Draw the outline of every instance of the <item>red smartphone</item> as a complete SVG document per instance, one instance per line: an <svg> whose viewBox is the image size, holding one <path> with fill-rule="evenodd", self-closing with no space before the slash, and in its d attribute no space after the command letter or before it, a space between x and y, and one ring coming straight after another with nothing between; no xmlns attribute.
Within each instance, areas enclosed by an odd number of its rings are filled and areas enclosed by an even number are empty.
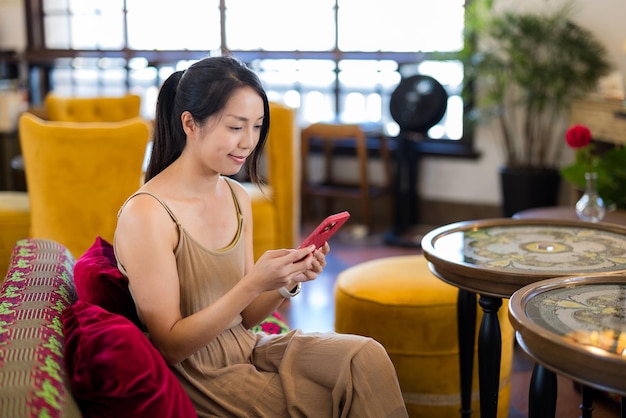
<svg viewBox="0 0 626 418"><path fill-rule="evenodd" d="M350 217L350 212L344 211L329 216L320 223L315 229L300 245L298 249L307 247L314 243L317 249L324 245L330 238Z"/></svg>

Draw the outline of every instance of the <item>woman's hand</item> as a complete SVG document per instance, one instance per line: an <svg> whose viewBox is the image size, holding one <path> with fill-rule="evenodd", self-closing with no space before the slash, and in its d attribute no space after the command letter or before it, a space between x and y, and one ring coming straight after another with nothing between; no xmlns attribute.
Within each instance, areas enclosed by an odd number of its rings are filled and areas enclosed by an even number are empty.
<svg viewBox="0 0 626 418"><path fill-rule="evenodd" d="M326 242L323 246L313 252L313 259L311 264L311 268L306 270L300 275L294 278L294 282L301 282L310 281L315 279L322 273L323 269L326 265L326 261L325 256L330 252L330 245Z"/></svg>
<svg viewBox="0 0 626 418"><path fill-rule="evenodd" d="M313 245L304 249L292 250L283 249L266 252L261 256L248 274L242 280L239 284L255 289L259 296L242 313L245 327L250 327L256 324L277 308L284 298L276 291L282 287L292 289L298 283L316 279L326 265L326 256L331 248L325 243L321 248L316 250Z"/></svg>
<svg viewBox="0 0 626 418"><path fill-rule="evenodd" d="M251 270L242 280L248 286L252 287L256 292L261 293L265 291L275 290L295 282L297 277L301 276L299 281L307 281L307 277L302 274L312 269L320 269L320 262L318 256L314 255L315 248L313 245L302 249L292 250L284 249L267 251L258 259Z"/></svg>
<svg viewBox="0 0 626 418"><path fill-rule="evenodd" d="M322 247L316 250L314 246L310 246L302 249L290 250L284 249L267 251L258 259L253 268L243 279L248 281L248 285L253 286L260 293L264 291L274 290L284 287L293 287L296 283L310 281L316 279L326 265L326 255L331 250L327 242Z"/></svg>

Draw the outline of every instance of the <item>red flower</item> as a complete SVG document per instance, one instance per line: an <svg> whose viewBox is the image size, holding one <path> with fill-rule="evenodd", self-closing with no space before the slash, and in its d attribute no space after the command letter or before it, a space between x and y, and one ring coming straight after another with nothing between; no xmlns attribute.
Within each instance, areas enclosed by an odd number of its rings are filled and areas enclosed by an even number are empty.
<svg viewBox="0 0 626 418"><path fill-rule="evenodd" d="M565 137L567 144L572 148L576 149L585 147L590 144L591 138L591 133L589 129L585 126L581 125L574 125L567 130Z"/></svg>

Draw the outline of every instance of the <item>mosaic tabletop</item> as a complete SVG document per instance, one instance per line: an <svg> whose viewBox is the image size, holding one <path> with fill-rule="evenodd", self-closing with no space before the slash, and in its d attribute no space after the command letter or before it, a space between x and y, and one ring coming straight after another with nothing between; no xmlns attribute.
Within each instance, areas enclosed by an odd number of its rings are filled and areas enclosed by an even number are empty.
<svg viewBox="0 0 626 418"><path fill-rule="evenodd" d="M624 284L591 284L584 286L575 286L552 289L536 296L529 300L525 307L526 316L536 324L555 334L563 336L581 344L597 347L606 351L622 355L626 355L626 283Z"/></svg>
<svg viewBox="0 0 626 418"><path fill-rule="evenodd" d="M435 249L444 251L454 260L482 267L524 272L535 272L564 274L569 272L576 273L606 272L618 269L626 269L626 235L605 230L585 227L546 225L523 225L490 226L450 233L436 240Z"/></svg>

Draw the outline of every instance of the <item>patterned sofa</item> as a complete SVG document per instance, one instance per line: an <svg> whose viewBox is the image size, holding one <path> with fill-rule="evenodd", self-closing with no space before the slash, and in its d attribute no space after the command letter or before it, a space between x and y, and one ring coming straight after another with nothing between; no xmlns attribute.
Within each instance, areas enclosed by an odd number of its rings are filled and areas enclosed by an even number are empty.
<svg viewBox="0 0 626 418"><path fill-rule="evenodd" d="M67 313L75 307L74 315L79 313L78 306L84 311L96 312L95 320L105 335L114 334L114 327L122 322L122 334L116 334L114 344L130 332L137 332L137 338L145 338L136 326L121 316L109 313L97 306L78 300L74 277L76 261L67 249L57 242L41 239L24 239L16 243L7 275L0 290L0 416L5 417L153 416L194 416L194 411L184 415L180 406L173 406L165 413L162 400L174 402L171 397L172 392L184 393L176 402L190 406L190 402L167 367L161 368L159 376L153 373L164 363L153 347L145 344L135 360L125 361L124 368L145 367L145 361L151 361L150 376L135 379L124 387L121 374L115 375L115 368L97 369L90 367L103 361L95 356L87 361L88 367L73 367L72 362L78 361L79 348L86 351L86 340L79 340L75 335L68 337L68 328L87 328L88 322L79 323L74 316L68 323ZM284 332L287 327L277 313L254 330L272 333ZM92 392L88 398L84 390L76 394L77 383L86 382L94 387L98 383L97 399ZM131 415L124 414L133 408L138 396L143 396L140 409L135 409ZM112 387L118 388L114 398L103 393ZM106 379L99 379L99 374L113 373ZM72 357L66 356L70 346L73 353ZM142 393L137 386L146 386ZM167 391L159 391L161 387L168 387ZM91 412L90 407L102 409ZM159 412L155 415L155 406Z"/></svg>

